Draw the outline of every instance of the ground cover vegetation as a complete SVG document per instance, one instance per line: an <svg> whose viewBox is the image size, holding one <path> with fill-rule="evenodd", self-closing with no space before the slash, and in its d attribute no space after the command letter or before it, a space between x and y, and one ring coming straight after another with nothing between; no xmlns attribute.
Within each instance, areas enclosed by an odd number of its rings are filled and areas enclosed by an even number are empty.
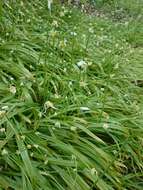
<svg viewBox="0 0 143 190"><path fill-rule="evenodd" d="M110 1L99 0L90 2L91 10L87 11L86 6L77 6L62 4L55 2L48 8L47 0L31 0L27 1L15 0L1 1L0 8L0 190L124 190L142 190L143 186L143 74L142 60L143 56L142 21L142 0ZM89 6L89 2L82 2Z"/></svg>

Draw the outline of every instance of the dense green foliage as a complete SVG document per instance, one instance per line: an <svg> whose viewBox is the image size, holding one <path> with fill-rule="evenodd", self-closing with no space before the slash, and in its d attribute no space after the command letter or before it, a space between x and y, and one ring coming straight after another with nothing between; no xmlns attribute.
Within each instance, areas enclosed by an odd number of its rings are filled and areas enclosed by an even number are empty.
<svg viewBox="0 0 143 190"><path fill-rule="evenodd" d="M142 40L142 16L139 11L133 12L133 7L140 10L141 6L132 3L132 9L127 2L113 8L112 4L104 5L102 11L98 8L98 17L96 14L88 15L75 8L53 5L51 12L47 9L47 0L22 1L18 0L1 1L0 15L0 190L98 190L142 190L143 184L143 101L142 74L143 70L141 62L143 57ZM119 13L120 8L127 10Z"/></svg>

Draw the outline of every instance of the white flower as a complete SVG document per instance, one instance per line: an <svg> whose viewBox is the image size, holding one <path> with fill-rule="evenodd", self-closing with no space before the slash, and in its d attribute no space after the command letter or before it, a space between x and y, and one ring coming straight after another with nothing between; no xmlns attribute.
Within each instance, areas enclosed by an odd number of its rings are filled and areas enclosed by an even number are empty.
<svg viewBox="0 0 143 190"><path fill-rule="evenodd" d="M118 48L119 46L118 42L117 44L116 42L115 47Z"/></svg>
<svg viewBox="0 0 143 190"><path fill-rule="evenodd" d="M2 110L8 110L10 108L8 106L4 106L3 105Z"/></svg>
<svg viewBox="0 0 143 190"><path fill-rule="evenodd" d="M104 112L102 113L103 117L105 117L108 121L109 119L110 118L108 113Z"/></svg>
<svg viewBox="0 0 143 190"><path fill-rule="evenodd" d="M67 44L67 40L65 39L59 42L59 47L61 48L65 48Z"/></svg>
<svg viewBox="0 0 143 190"><path fill-rule="evenodd" d="M38 135L41 133L37 131L36 130L35 134Z"/></svg>
<svg viewBox="0 0 143 190"><path fill-rule="evenodd" d="M24 82L22 82L21 81L20 86L24 86Z"/></svg>
<svg viewBox="0 0 143 190"><path fill-rule="evenodd" d="M31 149L32 147L29 143L27 146L28 149Z"/></svg>
<svg viewBox="0 0 143 190"><path fill-rule="evenodd" d="M129 22L127 21L123 24L126 26L128 26Z"/></svg>
<svg viewBox="0 0 143 190"><path fill-rule="evenodd" d="M81 36L84 38L86 38L86 35L84 34Z"/></svg>
<svg viewBox="0 0 143 190"><path fill-rule="evenodd" d="M91 171L91 175L92 175L96 174L97 176L97 170L94 168L92 168Z"/></svg>
<svg viewBox="0 0 143 190"><path fill-rule="evenodd" d="M115 74L110 74L110 78L114 78Z"/></svg>
<svg viewBox="0 0 143 190"><path fill-rule="evenodd" d="M0 118L4 116L6 113L6 112L7 111L3 110L1 111L0 112Z"/></svg>
<svg viewBox="0 0 143 190"><path fill-rule="evenodd" d="M42 175L49 176L49 173L44 171L40 171L41 176Z"/></svg>
<svg viewBox="0 0 143 190"><path fill-rule="evenodd" d="M86 69L87 67L87 63L83 60L82 60L78 62L77 65L78 67L82 69Z"/></svg>
<svg viewBox="0 0 143 190"><path fill-rule="evenodd" d="M45 166L46 165L48 164L48 160L47 158L44 162Z"/></svg>
<svg viewBox="0 0 143 190"><path fill-rule="evenodd" d="M56 129L57 128L61 128L61 125L59 121L58 120L55 124Z"/></svg>
<svg viewBox="0 0 143 190"><path fill-rule="evenodd" d="M60 12L60 17L62 17L66 14L63 12L64 11Z"/></svg>
<svg viewBox="0 0 143 190"><path fill-rule="evenodd" d="M36 149L40 146L38 144L35 144L33 145Z"/></svg>
<svg viewBox="0 0 143 190"><path fill-rule="evenodd" d="M118 153L117 150L113 150L113 154L116 155Z"/></svg>
<svg viewBox="0 0 143 190"><path fill-rule="evenodd" d="M69 81L68 85L69 87L73 85L73 82L71 81Z"/></svg>
<svg viewBox="0 0 143 190"><path fill-rule="evenodd" d="M114 67L114 69L118 69L119 67L119 63L117 63Z"/></svg>
<svg viewBox="0 0 143 190"><path fill-rule="evenodd" d="M64 5L61 7L64 11L65 9L65 7Z"/></svg>
<svg viewBox="0 0 143 190"><path fill-rule="evenodd" d="M47 0L48 2L47 1L48 5L48 8L51 12L51 6L53 2L53 0Z"/></svg>
<svg viewBox="0 0 143 190"><path fill-rule="evenodd" d="M57 116L58 115L56 111L54 114L54 116Z"/></svg>
<svg viewBox="0 0 143 190"><path fill-rule="evenodd" d="M83 111L89 111L91 110L87 107L80 107L80 110Z"/></svg>
<svg viewBox="0 0 143 190"><path fill-rule="evenodd" d="M48 101L46 101L44 105L45 110L50 109L48 108L56 109L53 104L52 102Z"/></svg>
<svg viewBox="0 0 143 190"><path fill-rule="evenodd" d="M33 151L32 153L31 151L30 156L33 157L34 155Z"/></svg>
<svg viewBox="0 0 143 190"><path fill-rule="evenodd" d="M104 92L105 89L104 88L100 88L102 89L100 90Z"/></svg>
<svg viewBox="0 0 143 190"><path fill-rule="evenodd" d="M0 128L0 132L3 133L7 130L4 128Z"/></svg>
<svg viewBox="0 0 143 190"><path fill-rule="evenodd" d="M40 119L42 116L42 112L39 112L38 115Z"/></svg>
<svg viewBox="0 0 143 190"><path fill-rule="evenodd" d="M16 154L19 155L20 155L20 151L18 150L16 150Z"/></svg>
<svg viewBox="0 0 143 190"><path fill-rule="evenodd" d="M87 85L87 83L83 81L81 81L79 83L81 88L82 87L86 87Z"/></svg>
<svg viewBox="0 0 143 190"><path fill-rule="evenodd" d="M73 36L77 36L77 33L75 32L71 32L69 33Z"/></svg>
<svg viewBox="0 0 143 190"><path fill-rule="evenodd" d="M89 28L89 32L93 34L94 32L93 28Z"/></svg>
<svg viewBox="0 0 143 190"><path fill-rule="evenodd" d="M88 66L91 66L92 64L92 62L90 60L88 63Z"/></svg>
<svg viewBox="0 0 143 190"><path fill-rule="evenodd" d="M76 157L73 153L71 157L72 157L72 160L76 160Z"/></svg>
<svg viewBox="0 0 143 190"><path fill-rule="evenodd" d="M54 94L54 96L56 99L60 98L60 95L56 94Z"/></svg>
<svg viewBox="0 0 143 190"><path fill-rule="evenodd" d="M83 3L81 6L82 11L83 9L84 11L85 6Z"/></svg>
<svg viewBox="0 0 143 190"><path fill-rule="evenodd" d="M29 23L32 21L29 19L28 18L26 22Z"/></svg>
<svg viewBox="0 0 143 190"><path fill-rule="evenodd" d="M3 149L1 153L3 155L7 155L8 153L9 152L5 149Z"/></svg>
<svg viewBox="0 0 143 190"><path fill-rule="evenodd" d="M52 23L52 26L58 27L58 23L55 19Z"/></svg>
<svg viewBox="0 0 143 190"><path fill-rule="evenodd" d="M20 5L23 6L24 6L24 5L23 1L20 1Z"/></svg>
<svg viewBox="0 0 143 190"><path fill-rule="evenodd" d="M16 87L12 85L11 87L10 85L9 91L13 94L17 93L16 92Z"/></svg>
<svg viewBox="0 0 143 190"><path fill-rule="evenodd" d="M66 73L67 72L67 68L65 68L62 70Z"/></svg>
<svg viewBox="0 0 143 190"><path fill-rule="evenodd" d="M57 36L58 32L54 30L51 30L50 32L50 36L53 38L55 38Z"/></svg>
<svg viewBox="0 0 143 190"><path fill-rule="evenodd" d="M76 131L77 128L73 126L71 127L70 128L71 131Z"/></svg>
<svg viewBox="0 0 143 190"><path fill-rule="evenodd" d="M13 81L15 79L12 77L10 77L10 80Z"/></svg>
<svg viewBox="0 0 143 190"><path fill-rule="evenodd" d="M23 135L21 135L21 139L24 140L25 140L25 136Z"/></svg>
<svg viewBox="0 0 143 190"><path fill-rule="evenodd" d="M108 123L104 123L103 126L104 129L108 129L109 127Z"/></svg>

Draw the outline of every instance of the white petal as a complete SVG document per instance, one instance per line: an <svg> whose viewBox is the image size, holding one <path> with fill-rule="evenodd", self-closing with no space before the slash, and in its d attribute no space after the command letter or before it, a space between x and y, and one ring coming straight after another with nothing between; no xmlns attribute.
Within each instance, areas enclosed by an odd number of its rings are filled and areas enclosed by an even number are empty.
<svg viewBox="0 0 143 190"><path fill-rule="evenodd" d="M91 110L87 107L80 107L80 110L83 111L89 111Z"/></svg>

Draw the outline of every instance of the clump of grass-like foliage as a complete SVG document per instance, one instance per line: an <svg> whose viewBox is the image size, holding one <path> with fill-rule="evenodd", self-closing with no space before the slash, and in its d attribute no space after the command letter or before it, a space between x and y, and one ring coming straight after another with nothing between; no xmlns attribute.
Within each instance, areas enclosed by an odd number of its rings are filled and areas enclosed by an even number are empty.
<svg viewBox="0 0 143 190"><path fill-rule="evenodd" d="M137 85L137 80L142 80L142 76L138 73L142 70L141 66L142 53L141 44L138 32L140 21L130 19L121 23L105 16L101 17L86 15L75 8L62 7L55 4L52 8L51 13L48 9L46 0L22 1L18 0L12 1L1 1L0 24L0 189L11 190L88 190L92 189L107 190L130 190L134 189L138 190L142 190L143 184L143 118L142 120L143 103L142 88Z"/></svg>

